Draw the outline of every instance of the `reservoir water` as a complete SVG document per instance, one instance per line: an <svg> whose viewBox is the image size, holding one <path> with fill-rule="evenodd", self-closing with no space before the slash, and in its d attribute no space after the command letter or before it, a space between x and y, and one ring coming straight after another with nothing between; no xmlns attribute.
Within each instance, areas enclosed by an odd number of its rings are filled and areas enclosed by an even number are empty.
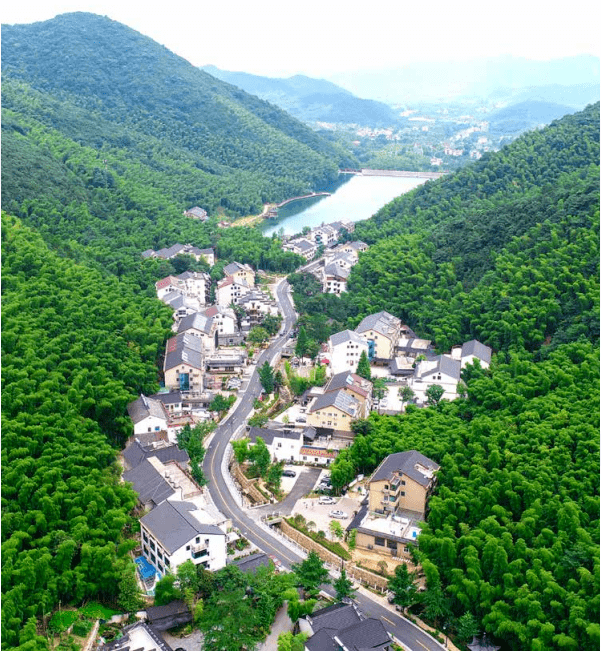
<svg viewBox="0 0 601 652"><path fill-rule="evenodd" d="M337 221L348 221L355 222L367 219L396 197L403 194L424 183L427 178L409 178L401 177L340 175L341 180L326 189L331 195L299 200L290 203L279 209L277 219L266 220L262 226L263 235L268 236L283 229L284 235L293 235L301 232L304 226L313 227Z"/></svg>

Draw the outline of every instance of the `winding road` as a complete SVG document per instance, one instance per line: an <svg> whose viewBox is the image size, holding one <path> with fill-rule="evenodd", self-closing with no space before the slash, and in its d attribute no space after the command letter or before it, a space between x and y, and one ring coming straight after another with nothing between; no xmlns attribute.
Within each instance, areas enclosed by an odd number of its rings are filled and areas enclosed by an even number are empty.
<svg viewBox="0 0 601 652"><path fill-rule="evenodd" d="M276 298L283 316L283 324L279 335L261 355L258 360L240 401L231 414L216 428L208 446L203 465L203 470L208 481L208 490L215 505L240 531L251 542L267 554L273 555L280 559L285 567L290 568L292 564L302 562L303 558L250 516L248 512L241 508L232 494L230 486L221 471L229 440L238 429L245 424L254 402L261 389L257 369L267 361L272 365L288 339L290 331L296 322L296 314L292 303L289 284L284 279L276 288ZM385 627L409 650L444 650L445 648L425 632L389 608L363 594L358 593L355 601L359 609L368 616L379 618L385 623ZM328 586L323 589L333 596L332 588Z"/></svg>

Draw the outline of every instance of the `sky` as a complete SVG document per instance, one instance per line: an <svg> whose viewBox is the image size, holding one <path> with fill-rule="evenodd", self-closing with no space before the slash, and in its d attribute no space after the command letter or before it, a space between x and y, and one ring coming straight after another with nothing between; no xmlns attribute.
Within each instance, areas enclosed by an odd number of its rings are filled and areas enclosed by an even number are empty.
<svg viewBox="0 0 601 652"><path fill-rule="evenodd" d="M581 54L601 55L601 41L599 37L600 11L592 0L572 0L567 4L545 0L444 0L417 1L396 0L232 0L14 0L3 4L0 14L2 24L30 23L49 19L62 13L84 11L107 16L153 39L197 66L212 64L224 70L242 71L260 75L285 77L300 73L315 77L323 77L350 70L392 69L420 61L458 61L503 55L545 60Z"/></svg>

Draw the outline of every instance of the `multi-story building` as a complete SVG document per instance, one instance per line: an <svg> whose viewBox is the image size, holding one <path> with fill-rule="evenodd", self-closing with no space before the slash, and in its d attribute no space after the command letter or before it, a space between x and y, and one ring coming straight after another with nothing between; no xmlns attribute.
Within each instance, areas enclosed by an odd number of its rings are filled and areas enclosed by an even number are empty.
<svg viewBox="0 0 601 652"><path fill-rule="evenodd" d="M328 341L328 355L330 371L334 374L345 371L356 372L358 363L362 352L369 354L369 345L367 339L353 331L346 330L331 335Z"/></svg>
<svg viewBox="0 0 601 652"><path fill-rule="evenodd" d="M370 360L375 362L382 361L391 361L395 356L395 351L401 331L401 320L387 312L381 310L381 312L367 316L360 323L355 330L356 333L365 337L369 344L368 356Z"/></svg>

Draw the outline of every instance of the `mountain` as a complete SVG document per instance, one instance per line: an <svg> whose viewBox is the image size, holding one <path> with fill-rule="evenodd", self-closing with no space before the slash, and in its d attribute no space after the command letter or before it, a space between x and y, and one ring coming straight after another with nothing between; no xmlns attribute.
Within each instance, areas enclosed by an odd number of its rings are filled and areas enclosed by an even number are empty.
<svg viewBox="0 0 601 652"><path fill-rule="evenodd" d="M455 99L463 97L484 98L500 89L519 89L557 84L566 86L598 84L600 75L599 58L587 54L548 61L537 61L508 56L465 61L425 62L411 64L399 69L356 71L335 74L330 77L333 82L343 86L359 96L368 97L393 104L398 103ZM586 100L578 109L591 100Z"/></svg>
<svg viewBox="0 0 601 652"><path fill-rule="evenodd" d="M580 110L589 104L599 101L600 95L600 83L588 83L564 85L560 84L552 84L533 86L522 88L500 88L491 93L488 98L491 102L513 104L529 101L549 102L559 104Z"/></svg>
<svg viewBox="0 0 601 652"><path fill-rule="evenodd" d="M570 107L549 102L530 100L514 104L489 114L488 118L490 134L514 134L548 124L554 120L575 111Z"/></svg>
<svg viewBox="0 0 601 652"><path fill-rule="evenodd" d="M177 177L177 192L173 184L168 192L184 210L188 204L200 204L213 215L224 208L235 214L259 211L264 201L274 201L322 187L336 178L338 166L350 160L341 150L280 109L205 73L138 32L110 19L86 13L72 13L39 24L2 26L3 109L6 120L20 122L18 143L31 151L37 130L43 128L99 153L100 160L107 160L107 174L115 175L125 159L150 175L159 170L163 177L158 186L165 186L164 176ZM18 160L7 160L7 177L13 177ZM3 194L3 206L16 196ZM121 159L122 163L111 160L111 155Z"/></svg>
<svg viewBox="0 0 601 652"><path fill-rule="evenodd" d="M282 108L298 119L308 123L327 122L385 127L397 124L402 120L391 107L381 102L357 97L343 88L325 80L311 78L300 74L289 78L272 78L254 75L242 72L233 72L221 70L213 66L203 66L203 70L220 79L236 86Z"/></svg>

